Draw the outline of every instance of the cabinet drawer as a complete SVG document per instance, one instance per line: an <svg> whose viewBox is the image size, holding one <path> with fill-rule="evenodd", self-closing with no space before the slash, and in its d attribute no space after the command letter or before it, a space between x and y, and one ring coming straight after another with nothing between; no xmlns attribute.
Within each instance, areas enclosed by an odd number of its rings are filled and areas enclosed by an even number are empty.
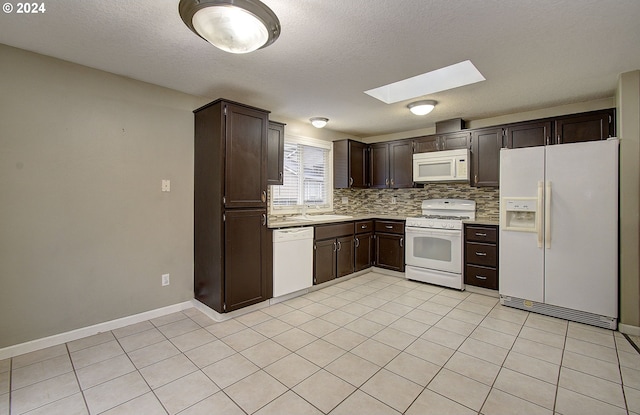
<svg viewBox="0 0 640 415"><path fill-rule="evenodd" d="M373 220L370 220L366 221L361 221L355 222L355 233L358 234L370 232L373 232L374 227L373 226Z"/></svg>
<svg viewBox="0 0 640 415"><path fill-rule="evenodd" d="M315 226L315 240L319 240L349 235L353 235L354 231L354 222L345 222L343 223Z"/></svg>
<svg viewBox="0 0 640 415"><path fill-rule="evenodd" d="M493 268L471 265L467 265L465 271L465 284L491 289L498 290L497 274L497 270Z"/></svg>
<svg viewBox="0 0 640 415"><path fill-rule="evenodd" d="M465 237L467 241L471 241L493 243L497 243L497 228L493 227L465 226Z"/></svg>
<svg viewBox="0 0 640 415"><path fill-rule="evenodd" d="M466 263L493 267L497 267L497 249L495 245L484 244L480 243L466 242Z"/></svg>
<svg viewBox="0 0 640 415"><path fill-rule="evenodd" d="M378 219L375 223L375 232L391 233L398 234L404 234L404 221L378 221Z"/></svg>

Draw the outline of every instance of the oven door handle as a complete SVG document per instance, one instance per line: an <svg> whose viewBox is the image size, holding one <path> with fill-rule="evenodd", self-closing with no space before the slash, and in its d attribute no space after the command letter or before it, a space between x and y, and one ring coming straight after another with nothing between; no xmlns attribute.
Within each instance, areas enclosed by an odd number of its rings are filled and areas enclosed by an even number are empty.
<svg viewBox="0 0 640 415"><path fill-rule="evenodd" d="M406 227L405 232L408 240L408 235L419 235L442 236L456 236L461 237L461 230L432 229L430 228L422 228Z"/></svg>

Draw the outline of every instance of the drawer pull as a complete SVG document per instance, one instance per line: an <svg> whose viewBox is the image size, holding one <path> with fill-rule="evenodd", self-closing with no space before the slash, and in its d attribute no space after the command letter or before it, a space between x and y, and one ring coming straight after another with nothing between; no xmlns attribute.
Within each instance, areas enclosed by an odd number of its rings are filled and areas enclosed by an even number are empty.
<svg viewBox="0 0 640 415"><path fill-rule="evenodd" d="M487 235L486 233L482 233L476 232L475 235L476 236L482 237L486 237Z"/></svg>
<svg viewBox="0 0 640 415"><path fill-rule="evenodd" d="M365 224L363 225L361 225L361 229L365 229L369 226Z"/></svg>
<svg viewBox="0 0 640 415"><path fill-rule="evenodd" d="M476 252L474 253L478 256L487 256L487 253L485 252Z"/></svg>
<svg viewBox="0 0 640 415"><path fill-rule="evenodd" d="M488 278L485 276L476 275L475 277L476 279L485 280Z"/></svg>
<svg viewBox="0 0 640 415"><path fill-rule="evenodd" d="M385 228L388 229L393 229L393 225L386 225Z"/></svg>

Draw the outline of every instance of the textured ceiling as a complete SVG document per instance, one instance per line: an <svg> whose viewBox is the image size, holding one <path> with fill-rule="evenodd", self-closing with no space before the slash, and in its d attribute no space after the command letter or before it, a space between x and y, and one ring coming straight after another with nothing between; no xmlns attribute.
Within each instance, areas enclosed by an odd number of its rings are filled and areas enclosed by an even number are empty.
<svg viewBox="0 0 640 415"><path fill-rule="evenodd" d="M49 0L44 14L23 15L0 13L0 43L25 49L211 99L223 97L271 110L274 115L306 122L312 116L329 117L331 129L363 137L430 127L439 120L461 117L470 120L613 96L620 73L640 68L640 0L262 0L278 15L283 29L280 38L270 47L245 55L232 55L216 49L188 30L177 13L178 0ZM432 113L424 117L413 116L405 107L408 101L387 105L367 95L363 91L469 59L488 80L480 83L422 97L440 102Z"/></svg>

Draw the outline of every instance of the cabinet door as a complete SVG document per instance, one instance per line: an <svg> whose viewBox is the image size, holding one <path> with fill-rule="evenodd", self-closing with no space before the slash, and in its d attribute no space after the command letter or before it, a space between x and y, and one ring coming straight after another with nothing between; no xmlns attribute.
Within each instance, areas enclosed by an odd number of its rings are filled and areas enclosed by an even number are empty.
<svg viewBox="0 0 640 415"><path fill-rule="evenodd" d="M473 131L471 137L472 144L471 153L472 170L471 185L479 187L485 186L488 187L499 187L499 172L500 150L502 146L502 128L487 128Z"/></svg>
<svg viewBox="0 0 640 415"><path fill-rule="evenodd" d="M413 157L412 144L411 140L402 140L395 142L389 143L389 171L390 180L389 187L394 188L408 188L413 187L413 181L412 158Z"/></svg>
<svg viewBox="0 0 640 415"><path fill-rule="evenodd" d="M349 140L349 159L350 169L349 187L354 188L364 188L368 187L368 162L367 158L368 154L368 145L358 142Z"/></svg>
<svg viewBox="0 0 640 415"><path fill-rule="evenodd" d="M466 132L459 132L444 134L439 137L439 149L442 150L465 149L468 148L469 142L470 134L467 130Z"/></svg>
<svg viewBox="0 0 640 415"><path fill-rule="evenodd" d="M373 261L373 233L369 231L368 233L358 234L355 236L354 259L354 271L356 272L370 267Z"/></svg>
<svg viewBox="0 0 640 415"><path fill-rule="evenodd" d="M337 238L336 267L337 267L336 272L338 278L353 273L354 267L354 240L353 235Z"/></svg>
<svg viewBox="0 0 640 415"><path fill-rule="evenodd" d="M233 104L226 104L226 109L225 141L226 145L225 158L225 208L246 207L266 207L266 150L268 113Z"/></svg>
<svg viewBox="0 0 640 415"><path fill-rule="evenodd" d="M551 130L552 124L549 120L542 122L535 122L510 125L505 129L506 141L506 147L511 149L516 148L521 148L539 146L543 146L547 144L551 144Z"/></svg>
<svg viewBox="0 0 640 415"><path fill-rule="evenodd" d="M424 136L413 139L414 153L420 153L438 151L439 149L439 136L433 135L428 136Z"/></svg>
<svg viewBox="0 0 640 415"><path fill-rule="evenodd" d="M389 188L389 148L387 143L380 143L378 144L374 144L370 146L370 188Z"/></svg>
<svg viewBox="0 0 640 415"><path fill-rule="evenodd" d="M391 234L380 234L376 233L375 238L375 262L376 266L402 272L404 271L404 239L403 235Z"/></svg>
<svg viewBox="0 0 640 415"><path fill-rule="evenodd" d="M267 150L267 185L283 185L283 180L284 147L284 124L270 121L268 127Z"/></svg>
<svg viewBox="0 0 640 415"><path fill-rule="evenodd" d="M316 241L314 245L314 284L320 284L332 280L336 278L336 254L337 244L335 239Z"/></svg>
<svg viewBox="0 0 640 415"><path fill-rule="evenodd" d="M267 260L266 255L269 251L264 247L268 242L268 233L266 225L266 209L250 209L246 210L226 211L224 223L225 240L224 261L225 276L223 281L225 304L224 311L230 311L263 301L267 299Z"/></svg>
<svg viewBox="0 0 640 415"><path fill-rule="evenodd" d="M555 119L555 124L556 144L603 140L613 135L613 110L606 110Z"/></svg>

